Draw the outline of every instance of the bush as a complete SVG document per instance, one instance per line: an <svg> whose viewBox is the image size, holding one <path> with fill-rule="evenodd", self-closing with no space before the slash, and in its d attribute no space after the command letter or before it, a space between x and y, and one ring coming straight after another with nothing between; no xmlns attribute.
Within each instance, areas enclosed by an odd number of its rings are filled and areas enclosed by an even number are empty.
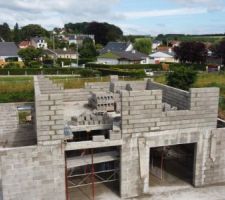
<svg viewBox="0 0 225 200"><path fill-rule="evenodd" d="M188 90L193 84L196 81L197 77L197 72L192 69L193 68L189 68L182 66L184 67L175 68L174 71L167 74L166 79L168 85L174 87L185 90Z"/></svg>
<svg viewBox="0 0 225 200"><path fill-rule="evenodd" d="M38 68L42 67L42 64L40 62L36 61L32 61L29 63L29 67L32 68Z"/></svg>
<svg viewBox="0 0 225 200"><path fill-rule="evenodd" d="M8 69L11 68L20 68L20 64L15 62L11 62L7 63L5 66L4 64L4 68Z"/></svg>
<svg viewBox="0 0 225 200"><path fill-rule="evenodd" d="M139 78L144 77L146 76L144 70L129 70L113 69L98 69L96 70L100 71L103 76L113 75L124 76L136 77Z"/></svg>

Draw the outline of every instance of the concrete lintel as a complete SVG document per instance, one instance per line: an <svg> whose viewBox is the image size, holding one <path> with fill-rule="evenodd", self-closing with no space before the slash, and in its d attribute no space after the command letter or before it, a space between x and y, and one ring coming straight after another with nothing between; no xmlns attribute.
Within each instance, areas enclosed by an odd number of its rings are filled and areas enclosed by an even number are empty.
<svg viewBox="0 0 225 200"><path fill-rule="evenodd" d="M66 143L65 147L65 151L78 150L86 149L99 148L105 147L120 146L124 143L123 142L122 140L114 140L112 141L107 139L107 140L104 141L106 142L96 142L90 141L78 142L74 142Z"/></svg>

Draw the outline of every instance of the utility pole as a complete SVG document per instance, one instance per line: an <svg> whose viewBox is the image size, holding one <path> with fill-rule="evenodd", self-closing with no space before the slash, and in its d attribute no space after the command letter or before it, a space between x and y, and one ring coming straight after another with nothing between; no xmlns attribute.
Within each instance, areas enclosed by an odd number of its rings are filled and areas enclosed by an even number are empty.
<svg viewBox="0 0 225 200"><path fill-rule="evenodd" d="M77 68L79 65L79 56L78 49L79 51L78 43L78 41L76 46L77 56Z"/></svg>
<svg viewBox="0 0 225 200"><path fill-rule="evenodd" d="M55 43L54 32L54 30L52 34L53 46L53 50L54 54L53 59L53 63L54 67L56 64L56 60L54 59L56 59L55 55L56 57L55 50Z"/></svg>

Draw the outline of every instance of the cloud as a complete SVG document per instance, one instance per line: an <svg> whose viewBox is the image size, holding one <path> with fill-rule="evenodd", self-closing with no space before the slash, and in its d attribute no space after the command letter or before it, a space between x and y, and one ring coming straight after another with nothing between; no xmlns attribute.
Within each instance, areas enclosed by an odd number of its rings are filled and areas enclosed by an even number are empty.
<svg viewBox="0 0 225 200"><path fill-rule="evenodd" d="M103 18L105 20L118 19L122 16L117 15L112 12L112 7L117 4L122 0L109 0L105 1L101 0L43 0L9 0L11 1L0 0L0 23L7 22L11 25L14 25L17 21L21 25L25 25L28 23L37 23L42 25L48 28L56 26L61 26L65 23L69 22L90 21L99 20L100 22Z"/></svg>
<svg viewBox="0 0 225 200"><path fill-rule="evenodd" d="M202 14L207 13L207 9L203 8L180 8L176 9L160 10L138 11L140 12L125 12L124 15L127 19L138 19L142 18L157 17L173 16L186 15Z"/></svg>
<svg viewBox="0 0 225 200"><path fill-rule="evenodd" d="M168 1L173 2L183 5L190 7L194 7L198 6L199 8L199 6L204 7L208 9L208 12L215 11L223 11L225 7L225 3L224 0L170 0Z"/></svg>

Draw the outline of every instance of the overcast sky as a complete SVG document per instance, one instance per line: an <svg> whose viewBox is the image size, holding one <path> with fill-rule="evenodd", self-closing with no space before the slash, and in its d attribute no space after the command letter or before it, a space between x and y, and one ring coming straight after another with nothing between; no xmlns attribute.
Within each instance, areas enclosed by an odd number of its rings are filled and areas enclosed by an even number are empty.
<svg viewBox="0 0 225 200"><path fill-rule="evenodd" d="M225 33L225 0L7 0L0 0L0 23L6 22L12 26L17 22L22 26L31 23L39 24L49 29L56 27L61 27L66 23L71 22L73 23L87 21L93 21L108 22L117 25L123 30L125 34L147 34L156 35L160 33L183 33L194 34L217 33Z"/></svg>

